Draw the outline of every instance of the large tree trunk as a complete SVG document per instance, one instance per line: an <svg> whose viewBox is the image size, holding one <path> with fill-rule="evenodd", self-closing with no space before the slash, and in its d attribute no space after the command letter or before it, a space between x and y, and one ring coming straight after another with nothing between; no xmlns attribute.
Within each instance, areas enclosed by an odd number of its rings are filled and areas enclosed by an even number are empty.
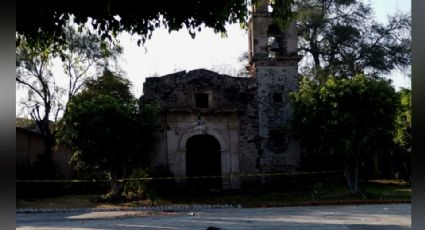
<svg viewBox="0 0 425 230"><path fill-rule="evenodd" d="M357 153L355 157L354 167L354 171L353 188L353 194L357 194L359 191L359 157Z"/></svg>
<svg viewBox="0 0 425 230"><path fill-rule="evenodd" d="M346 161L345 173L345 175L347 182L347 184L348 188L352 194L357 194L359 191L359 159L357 153L355 157L354 155L354 159L349 159L347 163Z"/></svg>
<svg viewBox="0 0 425 230"><path fill-rule="evenodd" d="M49 133L44 136L43 137L44 145L45 149L44 150L44 154L46 157L53 158L54 149L55 145L55 138L52 133Z"/></svg>
<svg viewBox="0 0 425 230"><path fill-rule="evenodd" d="M317 28L314 28L311 36L310 45L310 52L312 55L314 61L315 69L320 72L321 70L320 59L320 55L317 38Z"/></svg>
<svg viewBox="0 0 425 230"><path fill-rule="evenodd" d="M346 178L347 182L347 185L350 192L354 191L353 190L353 186L354 188L353 184L352 175L352 169L351 171L352 166L350 162L348 161L345 166L345 170L344 174Z"/></svg>
<svg viewBox="0 0 425 230"><path fill-rule="evenodd" d="M123 183L119 182L118 180L122 179L121 177L122 175L118 172L121 170L116 169L112 169L110 173L111 173L111 177L112 181L111 182L111 197L114 198L118 198L122 195L121 194L123 187Z"/></svg>
<svg viewBox="0 0 425 230"><path fill-rule="evenodd" d="M53 156L56 143L55 138L55 132L50 129L49 124L49 120L46 118L40 121L36 121L37 126L41 134L43 142L44 147L44 151L42 153L38 153L37 159L34 164L36 176L39 179L56 179L60 178L61 174L60 168L55 164Z"/></svg>
<svg viewBox="0 0 425 230"><path fill-rule="evenodd" d="M31 115L33 119L34 119L42 137L44 145L44 157L49 158L53 157L54 148L56 143L55 142L55 132L52 130L50 128L49 113L50 115L50 106L46 105L45 104L46 109L44 117L40 120L36 119L39 118L38 111L37 114L34 111Z"/></svg>

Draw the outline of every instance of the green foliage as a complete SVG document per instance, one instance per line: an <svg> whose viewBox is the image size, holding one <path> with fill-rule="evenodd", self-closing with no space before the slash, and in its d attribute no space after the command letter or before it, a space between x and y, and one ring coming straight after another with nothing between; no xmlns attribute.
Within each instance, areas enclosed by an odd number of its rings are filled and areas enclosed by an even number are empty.
<svg viewBox="0 0 425 230"><path fill-rule="evenodd" d="M141 178L146 178L149 176L147 171L143 168L134 168L127 181L125 182L124 187L124 196L125 196L129 199L140 199L138 200L145 198L147 194L147 186L148 180L144 180Z"/></svg>
<svg viewBox="0 0 425 230"><path fill-rule="evenodd" d="M159 197L157 192L154 190L148 190L147 193L147 197L151 202L152 207L155 203L155 201L157 201Z"/></svg>
<svg viewBox="0 0 425 230"><path fill-rule="evenodd" d="M395 150L393 153L393 157L395 162L393 169L394 177L397 179L403 179L410 180L411 176L411 157L412 137L412 133L411 94L411 90L407 89L402 89L398 94L398 98L400 103L397 111L395 135L394 136Z"/></svg>
<svg viewBox="0 0 425 230"><path fill-rule="evenodd" d="M297 10L296 17L298 22L299 46L300 53L308 58L304 74L314 75L318 74L331 75L339 77L350 77L359 74L368 74L373 75L386 74L397 67L402 68L408 68L411 63L411 38L410 34L411 28L411 15L400 14L392 15L386 25L377 22L373 17L372 7L359 0L295 0L295 6Z"/></svg>
<svg viewBox="0 0 425 230"><path fill-rule="evenodd" d="M31 44L53 43L59 46L66 43L62 29L72 16L78 25L83 26L84 23L89 22L103 39L112 39L119 33L125 31L131 34L136 34L140 36L138 43L143 42L151 36L153 31L162 25L171 32L186 27L189 31L190 35L194 37L197 31L201 31L201 25L211 28L216 32L225 32L225 24L246 21L248 12L249 0L216 0L218 1L202 0L168 1L169 0L146 1L89 1L75 0L62 5L60 2L47 0L39 1L27 1L19 0L17 3L17 21L16 25L17 33L27 38Z"/></svg>
<svg viewBox="0 0 425 230"><path fill-rule="evenodd" d="M34 121L30 119L24 118L18 118L20 117L16 118L16 127L18 127L30 129L36 129L36 125Z"/></svg>
<svg viewBox="0 0 425 230"><path fill-rule="evenodd" d="M78 32L72 27L64 24L63 31L67 45L59 51L54 51L54 45L50 43L44 43L40 46L32 44L24 38L21 39L19 44L16 49L16 81L18 85L27 91L27 98L20 103L24 111L28 112L43 137L46 155L51 155L56 144L55 142L57 131L51 121L56 122L59 117L66 109L66 104L73 95L80 91L83 82L95 74L98 66L107 66L109 59L114 58L121 53L120 47L101 41L99 36L87 34L85 31ZM57 84L53 72L53 60L59 57L61 58L64 73L68 76L66 88Z"/></svg>
<svg viewBox="0 0 425 230"><path fill-rule="evenodd" d="M350 79L339 79L335 77L329 77L326 81L322 82L304 77L300 83L300 88L298 92L292 94L292 100L294 107L293 119L291 123L291 130L299 137L305 158L318 156L326 158L331 156L342 161L334 162L339 165L341 170L344 165L352 170L358 170L360 163L373 154L388 155L393 147L392 139L395 126L395 120L398 104L398 99L394 89L388 81L368 78L363 75L359 75Z"/></svg>
<svg viewBox="0 0 425 230"><path fill-rule="evenodd" d="M273 19L279 26L281 30L284 30L295 18L296 14L292 11L292 7L295 1L293 0L271 0L272 8L273 8L272 15Z"/></svg>
<svg viewBox="0 0 425 230"><path fill-rule="evenodd" d="M62 140L72 146L76 150L72 158L71 162L77 170L88 171L105 171L111 174L112 179L122 178L125 171L130 171L134 168L147 165L147 152L152 147L154 139L153 135L156 122L155 123L156 113L159 109L153 105L138 105L137 101L132 95L129 89L130 85L129 81L114 74L105 69L104 75L97 79L88 81L85 85L85 89L74 97L68 105L68 109L61 121L61 128Z"/></svg>
<svg viewBox="0 0 425 230"><path fill-rule="evenodd" d="M86 28L78 30L70 25L68 25L63 29L65 38L66 45L62 46L62 49L55 51L53 45L50 43L50 48L54 55L58 55L61 59L64 73L66 74L69 79L69 83L67 91L68 93L67 101L74 95L79 92L84 82L88 79L90 79L99 74L99 69L110 68L110 62L116 62L117 58L122 52L122 47L116 44L113 44L107 41L102 40L101 37L96 34L91 34Z"/></svg>
<svg viewBox="0 0 425 230"><path fill-rule="evenodd" d="M411 91L408 89L402 89L398 94L400 102L400 106L397 113L396 122L397 127L394 139L395 143L401 147L406 152L410 152L412 138L411 127L412 129L411 100Z"/></svg>
<svg viewBox="0 0 425 230"><path fill-rule="evenodd" d="M160 166L153 169L148 170L143 167L139 167L134 169L128 179L124 185L124 195L129 199L141 199L146 198L151 200L152 204L158 199L160 195L168 195L173 194L177 191L177 187L175 181L171 179L156 179L158 180L140 179L149 177L158 178L173 177L174 175L164 166Z"/></svg>
<svg viewBox="0 0 425 230"><path fill-rule="evenodd" d="M292 122L292 129L297 131L305 149L312 153L329 154L343 154L348 156L352 154L356 154L356 149L362 149L361 154L365 154L373 149L381 149L388 145L387 138L392 136L397 105L397 99L395 91L387 81L371 79L360 75L350 79L339 79L331 77L323 83L309 79L305 77L302 79L299 92L293 93L294 113L294 119Z"/></svg>

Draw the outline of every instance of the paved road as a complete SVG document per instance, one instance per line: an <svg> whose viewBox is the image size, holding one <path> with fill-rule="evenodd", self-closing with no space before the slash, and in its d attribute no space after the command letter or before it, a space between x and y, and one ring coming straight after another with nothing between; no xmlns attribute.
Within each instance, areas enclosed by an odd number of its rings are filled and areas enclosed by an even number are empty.
<svg viewBox="0 0 425 230"><path fill-rule="evenodd" d="M211 226L224 230L226 229L233 230L260 229L275 230L279 229L298 230L392 230L400 230L411 229L411 204L393 204L387 205L331 206L297 207L269 208L213 209L194 213L194 216L187 212L175 213L159 213L154 215L150 213L133 211L129 212L86 212L21 214L16 214L16 227L21 230L56 229L62 230L75 229L80 230L115 229L120 230L143 229L183 229L204 230Z"/></svg>

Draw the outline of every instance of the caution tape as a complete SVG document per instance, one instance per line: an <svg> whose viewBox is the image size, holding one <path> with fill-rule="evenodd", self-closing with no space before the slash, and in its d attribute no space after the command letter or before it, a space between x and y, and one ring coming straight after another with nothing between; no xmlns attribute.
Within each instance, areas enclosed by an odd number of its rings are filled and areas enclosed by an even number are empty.
<svg viewBox="0 0 425 230"><path fill-rule="evenodd" d="M52 183L87 183L110 182L115 182L136 181L140 181L144 180L148 181L155 180L170 180L193 179L211 179L216 178L239 177L254 177L275 176L279 176L302 175L324 174L339 173L343 173L343 171L316 171L314 172L291 172L269 173L249 173L243 174L235 173L227 175L203 176L195 176L173 177L154 177L132 178L120 179L116 180L108 179L84 179L62 180L16 180L16 183L47 183L45 182Z"/></svg>

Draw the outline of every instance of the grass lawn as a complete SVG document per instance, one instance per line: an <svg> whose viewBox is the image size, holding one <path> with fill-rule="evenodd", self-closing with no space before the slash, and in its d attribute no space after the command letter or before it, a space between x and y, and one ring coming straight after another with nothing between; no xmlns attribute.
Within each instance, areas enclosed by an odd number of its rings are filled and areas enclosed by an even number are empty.
<svg viewBox="0 0 425 230"><path fill-rule="evenodd" d="M244 207L266 207L281 206L325 204L328 203L332 204L356 202L360 201L363 203L380 201L381 202L399 200L410 201L411 197L411 188L410 184L400 182L391 180L376 180L361 184L362 194L355 196L349 193L345 186L332 184L316 184L310 189L306 189L302 191L271 191L267 190L249 191L217 192L211 192L207 194L191 194L187 193L178 195L158 197L154 202L155 205L182 204L229 204L238 205L240 204ZM151 200L147 200L128 202L124 202L116 204L98 203L95 201L96 195L74 195L72 196L61 196L48 198L18 199L16 203L17 208L66 208L89 207L122 207L147 206L152 204Z"/></svg>

